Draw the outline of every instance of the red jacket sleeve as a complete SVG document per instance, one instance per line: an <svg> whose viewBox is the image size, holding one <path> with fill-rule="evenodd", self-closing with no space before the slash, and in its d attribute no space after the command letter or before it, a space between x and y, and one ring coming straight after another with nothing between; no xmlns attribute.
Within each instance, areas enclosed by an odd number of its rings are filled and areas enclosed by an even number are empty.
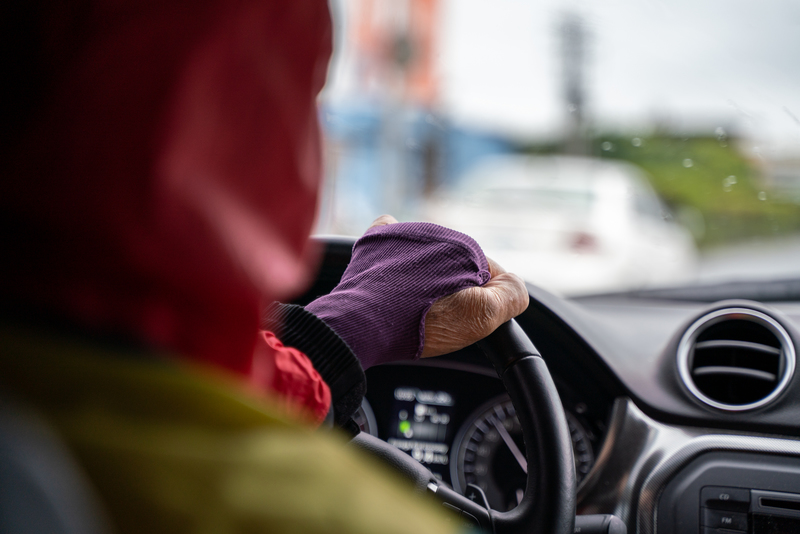
<svg viewBox="0 0 800 534"><path fill-rule="evenodd" d="M271 331L261 331L254 356L251 379L256 386L272 394L287 411L293 414L304 414L318 424L324 420L331 407L331 391L306 355L297 349L285 346Z"/></svg>

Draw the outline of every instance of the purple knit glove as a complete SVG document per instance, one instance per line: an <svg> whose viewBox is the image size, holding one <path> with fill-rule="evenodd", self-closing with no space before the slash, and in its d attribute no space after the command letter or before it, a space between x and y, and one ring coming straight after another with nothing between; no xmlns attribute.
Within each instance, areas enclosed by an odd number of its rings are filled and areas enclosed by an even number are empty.
<svg viewBox="0 0 800 534"><path fill-rule="evenodd" d="M340 282L330 294L316 299L305 308L324 321L350 346L365 370L371 366L392 361L418 359L424 347L425 315L436 300L468 287L483 285L490 279L487 260L478 244L467 235L430 223L397 223L371 228L355 243L351 260Z"/></svg>

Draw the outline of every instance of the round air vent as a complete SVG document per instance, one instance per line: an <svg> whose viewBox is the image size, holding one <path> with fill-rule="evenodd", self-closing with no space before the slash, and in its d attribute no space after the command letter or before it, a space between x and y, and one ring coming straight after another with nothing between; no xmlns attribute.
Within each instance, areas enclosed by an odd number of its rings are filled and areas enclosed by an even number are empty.
<svg viewBox="0 0 800 534"><path fill-rule="evenodd" d="M795 370L795 351L790 336L780 324L766 314L748 308L729 308L712 312L702 317L689 327L678 345L678 367L681 378L690 392L702 402L715 408L728 411L741 411L753 409L771 402L785 389Z"/></svg>

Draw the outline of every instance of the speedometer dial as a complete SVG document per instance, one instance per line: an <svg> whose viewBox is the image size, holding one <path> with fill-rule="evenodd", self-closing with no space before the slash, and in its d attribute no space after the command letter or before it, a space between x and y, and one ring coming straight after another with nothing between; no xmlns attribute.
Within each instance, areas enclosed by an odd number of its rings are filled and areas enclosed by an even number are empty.
<svg viewBox="0 0 800 534"><path fill-rule="evenodd" d="M520 424L512 404L506 394L491 401L477 410L462 427L454 443L451 461L451 478L454 488L462 494L467 484L475 484L483 489L493 510L506 511L517 506L522 499L527 476L537 476L533 472L529 473ZM578 483L587 474L594 461L592 450L583 427L571 413L566 412L567 420L571 435Z"/></svg>

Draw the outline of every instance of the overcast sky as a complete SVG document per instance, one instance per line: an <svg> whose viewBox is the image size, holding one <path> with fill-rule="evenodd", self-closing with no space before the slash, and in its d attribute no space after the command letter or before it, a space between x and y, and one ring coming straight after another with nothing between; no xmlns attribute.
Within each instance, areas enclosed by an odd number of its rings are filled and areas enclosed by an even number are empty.
<svg viewBox="0 0 800 534"><path fill-rule="evenodd" d="M730 127L751 138L765 150L800 151L800 0L442 0L441 26L438 58L441 81L441 112L459 123L512 135L548 137L560 132L566 112L561 95L561 69L557 26L566 12L579 14L587 31L587 113L600 128L618 127L630 131L645 130L658 119L685 129ZM332 78L340 87L339 95L347 92L346 75Z"/></svg>

